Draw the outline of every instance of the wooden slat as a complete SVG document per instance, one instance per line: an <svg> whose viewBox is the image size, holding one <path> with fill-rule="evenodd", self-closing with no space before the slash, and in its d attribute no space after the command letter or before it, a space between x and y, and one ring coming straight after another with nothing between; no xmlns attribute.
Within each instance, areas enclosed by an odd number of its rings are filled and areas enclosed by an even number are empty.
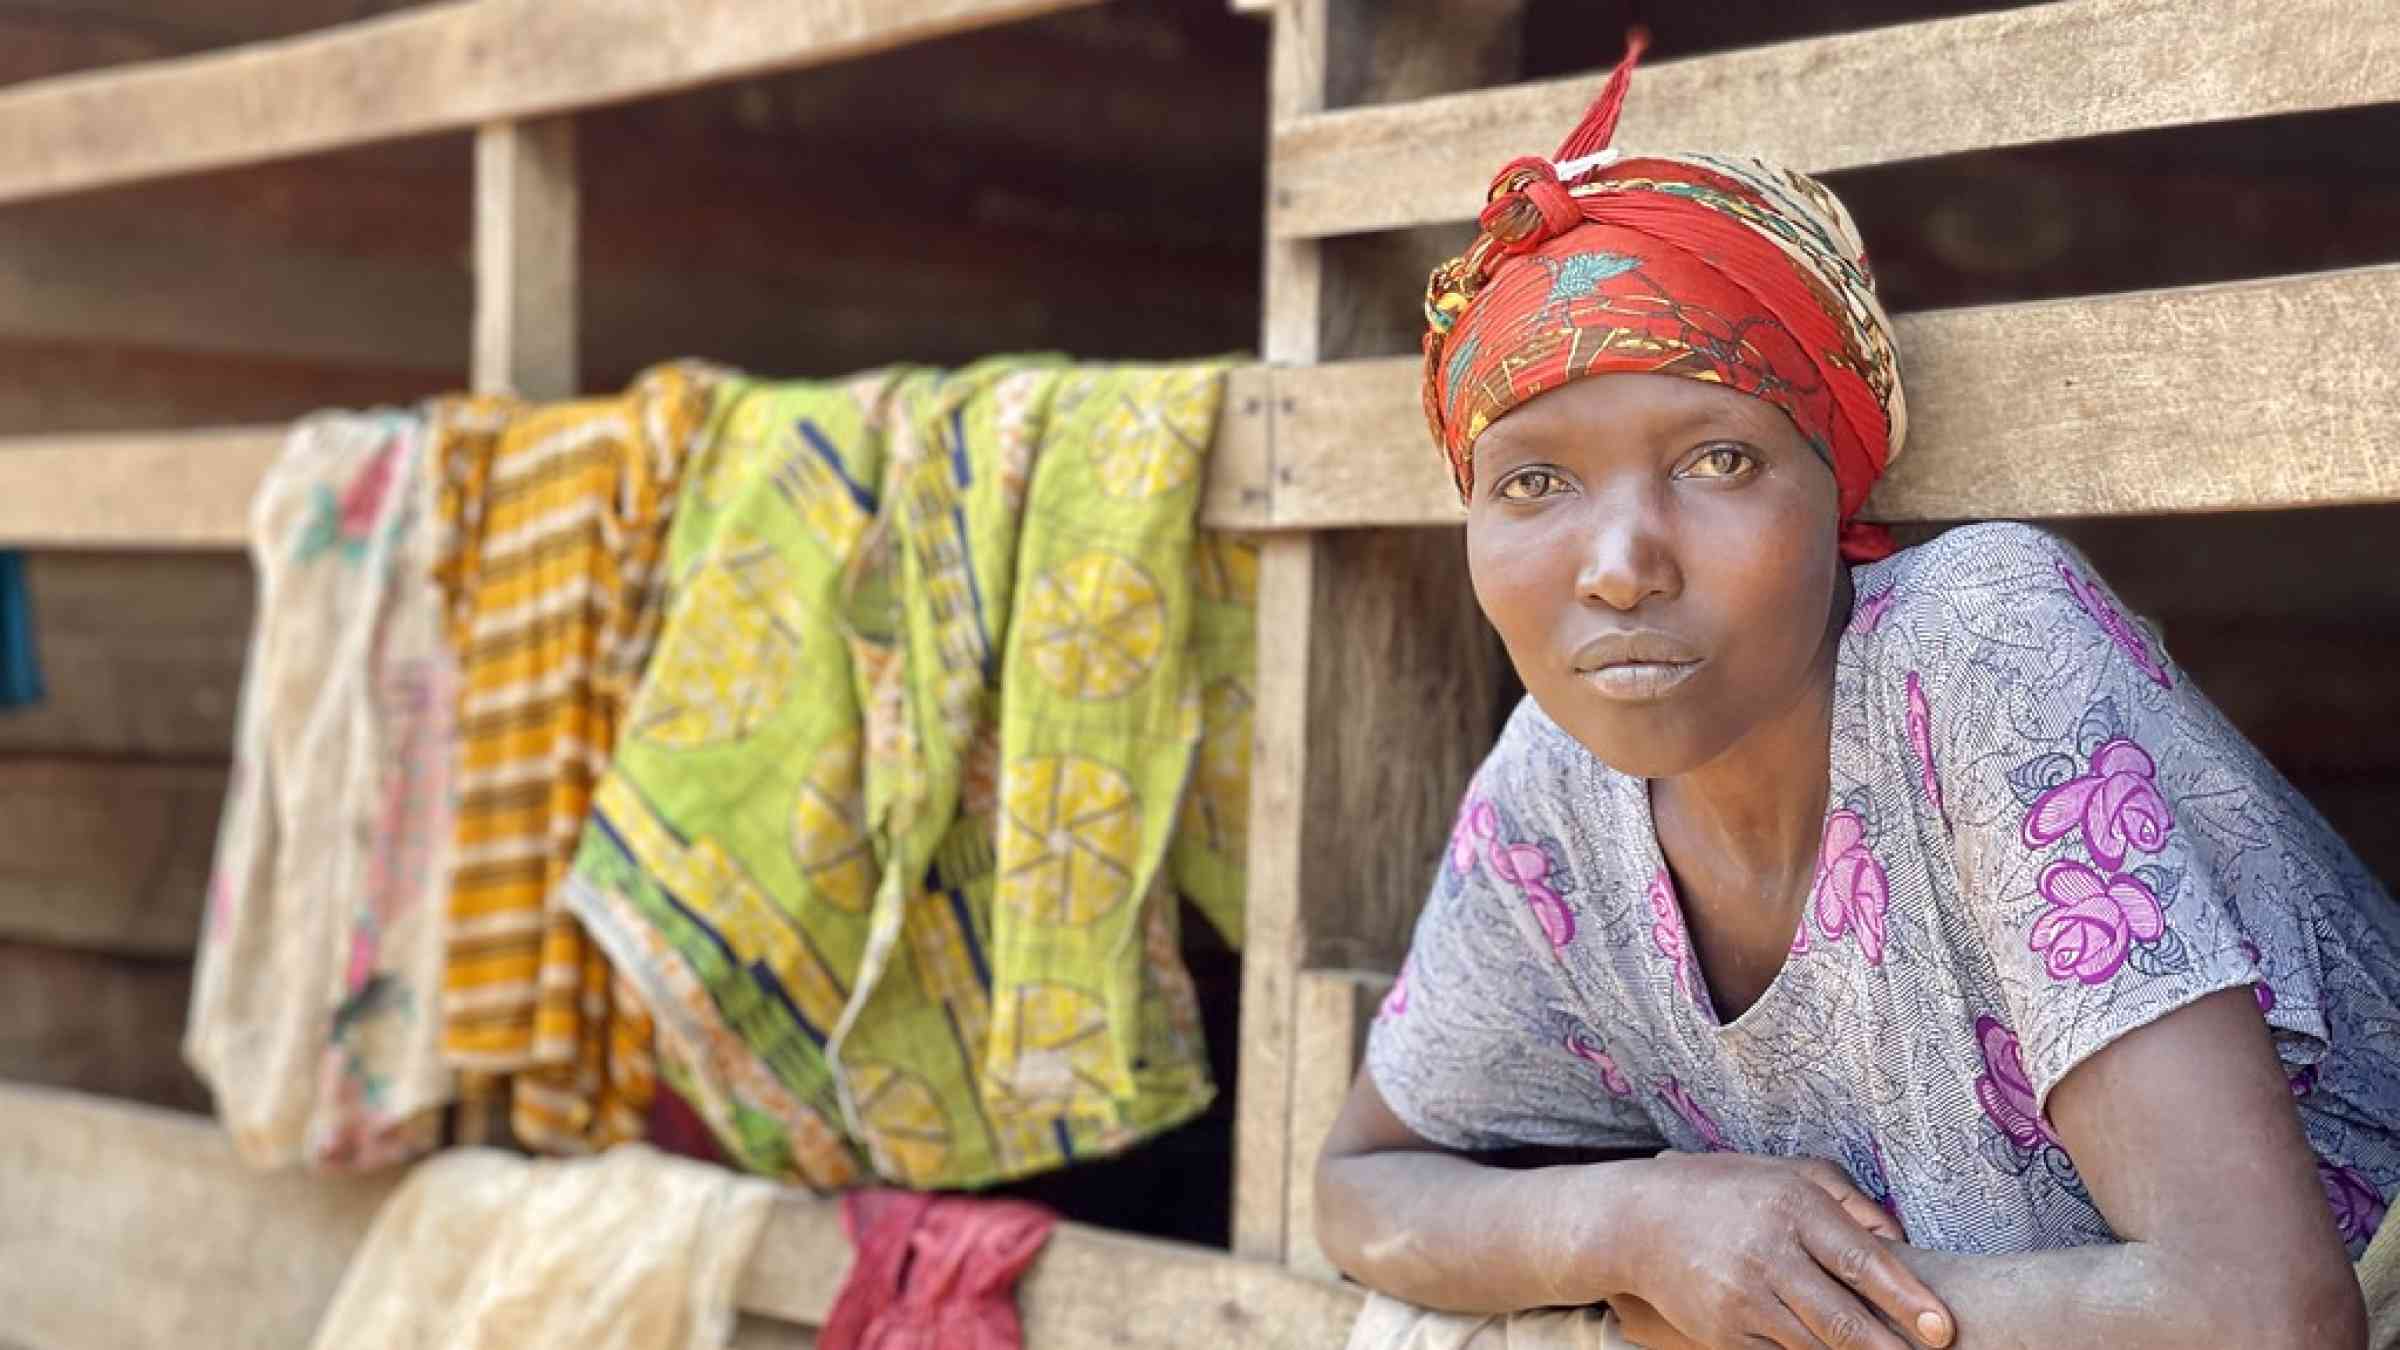
<svg viewBox="0 0 2400 1350"><path fill-rule="evenodd" d="M786 0L590 0L453 0L315 34L212 54L56 78L0 93L0 201L19 200L633 100L711 82L844 59L951 33L1086 5L1096 0L893 0L795 5Z"/></svg>
<svg viewBox="0 0 2400 1350"><path fill-rule="evenodd" d="M2375 267L2261 281L1916 314L1897 321L1913 416L1909 446L1868 506L1869 517L1896 522L2284 509L2400 500L2400 367L2374 358L2400 319L2400 267ZM1251 532L1456 523L1464 518L1421 420L1414 357L1237 371L1202 517L1208 527ZM248 497L281 439L275 428L0 440L0 546L239 547Z"/></svg>
<svg viewBox="0 0 2400 1350"><path fill-rule="evenodd" d="M193 963L188 959L119 956L0 938L0 1080L73 1090L182 1110L207 1110L210 1094L184 1061L181 1046L191 994ZM7 1223L5 1182L0 1180L0 1225Z"/></svg>
<svg viewBox="0 0 2400 1350"><path fill-rule="evenodd" d="M42 1347L109 1347L113 1350L201 1350L305 1346L391 1182L248 1171L216 1128L200 1117L20 1085L0 1084L0 1310L0 1335Z"/></svg>
<svg viewBox="0 0 2400 1350"><path fill-rule="evenodd" d="M9 1310L4 1333L39 1345L206 1349L304 1345L396 1174L367 1181L248 1171L207 1119L20 1085L0 1084L0 1307ZM1361 1300L1359 1291L1195 1246L1121 1235L1070 1223L1060 1225L1016 1292L1028 1344L1052 1350L1153 1350L1200 1345L1309 1350L1342 1343ZM852 1260L834 1201L788 1190L778 1203L736 1292L748 1345L808 1345L773 1322L821 1325Z"/></svg>
<svg viewBox="0 0 2400 1350"><path fill-rule="evenodd" d="M2055 3L1792 42L1646 66L1638 75L1616 139L1626 147L1748 153L1815 171L2151 128L2400 100L2400 26L2343 0L2066 0ZM1495 169L1519 155L1548 153L1578 120L1600 84L1596 74L1406 103L1319 114L1281 125L1273 139L1269 229L1278 237L1320 236L1470 219Z"/></svg>
<svg viewBox="0 0 2400 1350"><path fill-rule="evenodd" d="M36 705L0 712L0 755L41 754L221 759L230 754L255 586L246 557L234 552L138 554L64 551L34 553L25 560L37 656L45 678L46 696Z"/></svg>
<svg viewBox="0 0 2400 1350"><path fill-rule="evenodd" d="M1017 1288L1026 1344L1052 1350L1169 1350L1174 1347L1226 1345L1259 1350L1313 1350L1343 1344L1362 1297L1357 1290L1200 1247L1061 1223ZM837 1203L793 1191L782 1196L736 1293L742 1311L805 1325L821 1325L850 1266L852 1253L839 1225Z"/></svg>
<svg viewBox="0 0 2400 1350"><path fill-rule="evenodd" d="M95 433L0 440L0 546L149 549L240 548L244 544L250 500L286 434L281 427L234 427L148 433Z"/></svg>
<svg viewBox="0 0 2400 1350"><path fill-rule="evenodd" d="M543 121L499 123L480 128L476 141L475 230L475 314L471 380L478 393L513 393L529 399L558 400L578 393L578 287L579 194L574 121L560 116Z"/></svg>
<svg viewBox="0 0 2400 1350"><path fill-rule="evenodd" d="M77 759L0 758L0 937L128 954L189 955L197 940L227 773L220 765Z"/></svg>
<svg viewBox="0 0 2400 1350"><path fill-rule="evenodd" d="M2288 508L2400 500L2400 367L2381 356L2400 317L2400 267L2378 267L2264 281L1920 314L1897 321L1912 418L1908 446L1868 504L1867 516L1891 522L2154 514ZM1275 471L1269 520L1218 519L1222 526L1279 530L1457 522L1464 517L1422 420L1417 391L1421 364L1411 357L1274 372Z"/></svg>
<svg viewBox="0 0 2400 1350"><path fill-rule="evenodd" d="M1290 1132L1294 1174L1288 1201L1287 1266L1302 1274L1331 1281L1341 1274L1315 1241L1314 1176L1324 1143L1347 1098L1372 1017L1393 984L1391 976L1370 971L1302 970L1296 981L1295 1010L1296 1031Z"/></svg>

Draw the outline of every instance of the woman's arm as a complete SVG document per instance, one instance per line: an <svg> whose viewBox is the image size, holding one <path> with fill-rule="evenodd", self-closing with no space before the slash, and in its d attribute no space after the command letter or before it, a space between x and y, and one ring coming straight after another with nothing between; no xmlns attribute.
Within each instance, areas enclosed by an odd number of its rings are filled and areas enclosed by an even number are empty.
<svg viewBox="0 0 2400 1350"><path fill-rule="evenodd" d="M1367 1285L1421 1306L1463 1312L1512 1312L1542 1307L1590 1305L1631 1295L1657 1305L1702 1343L1765 1344L1809 1350L1825 1345L1893 1350L1949 1344L1947 1312L1878 1237L1898 1235L1889 1218L1830 1164L1808 1161L1680 1154L1520 1171L1491 1167L1435 1148L1396 1118L1363 1068L1324 1149L1316 1177L1319 1241L1337 1265ZM1917 1330L1913 1340L1892 1333L1884 1320Z"/></svg>
<svg viewBox="0 0 2400 1350"><path fill-rule="evenodd" d="M1957 1312L1960 1350L2100 1345L2136 1350L2222 1345L2274 1350L2352 1350L2367 1344L2362 1296L2331 1219L2286 1081L2249 988L2214 993L2112 1042L2066 1075L2049 1096L2049 1116L2095 1203L2122 1241L2117 1245L2000 1258L1951 1255L1891 1245Z"/></svg>

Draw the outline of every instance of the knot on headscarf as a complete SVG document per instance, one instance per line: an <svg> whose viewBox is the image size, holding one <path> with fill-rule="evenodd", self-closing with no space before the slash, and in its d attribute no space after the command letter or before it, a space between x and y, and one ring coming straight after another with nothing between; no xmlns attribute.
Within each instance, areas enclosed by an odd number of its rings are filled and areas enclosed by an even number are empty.
<svg viewBox="0 0 2400 1350"><path fill-rule="evenodd" d="M1905 408L1890 331L1853 224L1838 199L1814 179L1752 158L1700 154L1626 155L1611 145L1632 73L1648 39L1638 28L1604 89L1554 157L1514 159L1494 176L1470 247L1433 270L1427 287L1423 401L1429 426L1448 457L1462 501L1473 493L1473 442L1492 421L1539 393L1586 375L1635 370L1708 380L1774 404L1786 413L1836 477L1844 554L1861 561L1890 553L1889 533L1854 517L1905 437Z"/></svg>

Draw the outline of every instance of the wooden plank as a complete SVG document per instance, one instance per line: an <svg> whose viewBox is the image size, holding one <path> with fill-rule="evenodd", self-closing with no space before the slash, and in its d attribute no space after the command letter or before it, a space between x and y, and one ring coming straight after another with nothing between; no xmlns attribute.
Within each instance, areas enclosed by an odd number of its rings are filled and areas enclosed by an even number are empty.
<svg viewBox="0 0 2400 1350"><path fill-rule="evenodd" d="M317 33L228 51L44 80L0 92L0 203L636 100L703 84L849 58L957 32L1091 4L1097 0L894 0L794 6L786 0L577 0L451 0Z"/></svg>
<svg viewBox="0 0 2400 1350"><path fill-rule="evenodd" d="M1624 112L1618 143L1629 147L1750 153L1814 171L2184 124L2258 117L2400 100L2400 24L2366 21L2348 0L2218 0L2199 8L2184 0L2065 0L2052 3L1733 51L1644 67ZM1328 113L1279 124L1273 138L1269 224L1275 237L1311 237L1471 219L1492 173L1512 157L1549 152L1577 121L1600 84L1597 74L1399 104Z"/></svg>
<svg viewBox="0 0 2400 1350"><path fill-rule="evenodd" d="M2400 500L2400 368L2379 358L2400 315L2400 267L2386 266L2243 283L1904 315L1897 337L1912 410L1909 442L1865 512L1884 522L2071 517L2293 508ZM1395 358L1272 373L1276 463L1268 519L1218 516L1220 526L1268 531L1459 522L1464 516L1419 412L1417 359Z"/></svg>
<svg viewBox="0 0 2400 1350"><path fill-rule="evenodd" d="M124 342L180 351L268 356L455 372L463 367L462 329L468 310L468 277L459 265L345 257L304 250L253 251L227 248L204 235L171 237L120 231L98 236L0 222L0 338L61 342Z"/></svg>
<svg viewBox="0 0 2400 1350"><path fill-rule="evenodd" d="M179 1110L208 1110L210 1094L182 1059L181 1047L192 983L191 960L129 957L0 939L0 1080L67 1089ZM5 1196L0 1194L0 1224L5 1224Z"/></svg>
<svg viewBox="0 0 2400 1350"><path fill-rule="evenodd" d="M239 553L161 553L35 552L25 560L37 654L45 675L46 695L37 705L0 712L0 755L52 754L221 759L230 753L255 589L248 559Z"/></svg>
<svg viewBox="0 0 2400 1350"><path fill-rule="evenodd" d="M1073 1223L1060 1223L1016 1291L1026 1344L1052 1350L1155 1350L1204 1345L1238 1345L1247 1350L1314 1350L1343 1343L1362 1300L1360 1291L1192 1245L1115 1233ZM840 1228L837 1202L788 1190L781 1198L737 1289L736 1302L745 1313L808 1326L821 1325L851 1264L852 1251Z"/></svg>
<svg viewBox="0 0 2400 1350"><path fill-rule="evenodd" d="M579 197L573 119L558 117L539 122L497 123L479 129L476 145L475 232L475 314L471 382L477 392L514 394L536 400L565 399L578 392L578 279Z"/></svg>
<svg viewBox="0 0 2400 1350"><path fill-rule="evenodd" d="M1292 983L1304 945L1300 914L1305 858L1300 811L1306 779L1309 632L1314 616L1316 539L1292 537L1262 540L1257 613L1259 634L1239 1033L1239 1070L1235 1108L1231 1244L1237 1256L1280 1263L1285 1252ZM1312 241L1269 239L1266 246L1262 351L1270 362L1305 364L1319 360L1321 248ZM1285 0L1273 13L1270 59L1270 113L1275 125L1323 108L1333 0ZM1268 489L1272 493L1274 436L1282 408L1268 397Z"/></svg>
<svg viewBox="0 0 2400 1350"><path fill-rule="evenodd" d="M1341 1274L1324 1253L1315 1238L1314 1177L1322 1147L1347 1097L1363 1050L1368 1027L1393 982L1390 975L1361 971L1309 969L1299 973L1295 992L1296 1024L1291 1126L1294 1174L1289 1201L1287 1266L1302 1274L1331 1281Z"/></svg>
<svg viewBox="0 0 2400 1350"><path fill-rule="evenodd" d="M234 427L148 433L90 433L0 440L0 546L149 549L240 548L244 544L250 499L281 447L285 432L281 427Z"/></svg>
<svg viewBox="0 0 2400 1350"><path fill-rule="evenodd" d="M221 1135L205 1118L22 1085L0 1084L0 1308L7 1309L5 1334L35 1346L159 1350L305 1346L395 1175L370 1180L249 1171Z"/></svg>
<svg viewBox="0 0 2400 1350"><path fill-rule="evenodd" d="M0 937L128 954L188 955L196 944L227 775L222 765L37 758L0 758Z"/></svg>

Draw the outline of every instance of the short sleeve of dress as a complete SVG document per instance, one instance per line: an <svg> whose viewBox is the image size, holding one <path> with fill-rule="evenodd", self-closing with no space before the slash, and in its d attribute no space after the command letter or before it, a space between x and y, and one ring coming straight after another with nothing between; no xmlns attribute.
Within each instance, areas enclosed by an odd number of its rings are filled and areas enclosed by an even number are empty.
<svg viewBox="0 0 2400 1350"><path fill-rule="evenodd" d="M1992 1084L2035 1129L2051 1088L2076 1065L2117 1038L2216 990L2253 985L2289 1070L2317 1061L2329 1040L2315 942L2307 929L2313 900L2343 884L2332 873L2346 853L2325 825L2168 659L2161 645L2067 545L2025 526L1987 526L1948 550L1948 575L1929 576L1917 621L1919 665L1901 679L1907 725L1928 796L1949 830L1968 935L1990 953L2002 1005L1979 1013L1977 1026Z"/></svg>
<svg viewBox="0 0 2400 1350"><path fill-rule="evenodd" d="M1528 874L1492 857L1475 826L1506 809L1471 788L1413 938L1410 953L1370 1032L1366 1063L1381 1094L1402 1122L1434 1144L1465 1152L1531 1145L1636 1149L1662 1147L1664 1142L1633 1095L1626 1076L1609 1056L1556 956L1539 903L1504 876Z"/></svg>

